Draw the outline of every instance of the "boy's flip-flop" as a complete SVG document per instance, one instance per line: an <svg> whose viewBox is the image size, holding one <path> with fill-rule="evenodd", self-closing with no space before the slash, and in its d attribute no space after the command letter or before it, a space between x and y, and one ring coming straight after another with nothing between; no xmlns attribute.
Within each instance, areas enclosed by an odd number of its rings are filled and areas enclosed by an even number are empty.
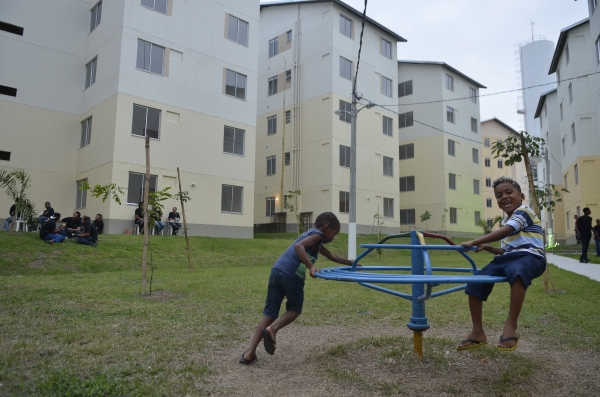
<svg viewBox="0 0 600 397"><path fill-rule="evenodd" d="M509 341L515 341L515 344L511 347L505 348L507 347L496 346L497 349L503 351L513 351L517 349L518 344L520 337L521 336L517 334L516 336L511 337L507 337L505 338L502 334L500 337L500 342L503 343Z"/></svg>
<svg viewBox="0 0 600 397"><path fill-rule="evenodd" d="M472 339L465 339L460 342L459 346L455 347L457 351L466 350L477 348L485 345L489 342L485 341L479 341ZM463 344L469 342L470 344L466 346L462 346Z"/></svg>
<svg viewBox="0 0 600 397"><path fill-rule="evenodd" d="M276 342L273 340L269 331L265 329L264 328L261 332L263 339L264 346L266 351L269 355L274 355L274 353L276 349Z"/></svg>
<svg viewBox="0 0 600 397"><path fill-rule="evenodd" d="M250 360L246 360L244 356L245 355L245 351L242 355L240 361L239 359L239 363L245 365L249 365L256 361L257 357L256 355L251 359Z"/></svg>

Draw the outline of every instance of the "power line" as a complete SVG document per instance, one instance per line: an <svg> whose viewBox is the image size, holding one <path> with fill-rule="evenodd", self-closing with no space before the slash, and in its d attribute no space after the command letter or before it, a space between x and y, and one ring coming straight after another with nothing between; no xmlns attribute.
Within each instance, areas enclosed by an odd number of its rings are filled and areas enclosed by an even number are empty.
<svg viewBox="0 0 600 397"><path fill-rule="evenodd" d="M357 63L354 81L353 91L352 94L356 97L357 97L356 92L356 87L357 77L359 69L360 58L362 47L362 42L364 30L364 28L366 16L367 0L365 0L364 5L364 9L362 19L362 24L360 38Z"/></svg>

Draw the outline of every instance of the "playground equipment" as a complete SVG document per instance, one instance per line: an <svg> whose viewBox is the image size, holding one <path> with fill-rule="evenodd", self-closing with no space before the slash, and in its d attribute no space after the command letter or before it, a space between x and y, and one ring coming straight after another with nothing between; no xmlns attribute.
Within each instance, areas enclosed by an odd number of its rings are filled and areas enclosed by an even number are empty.
<svg viewBox="0 0 600 397"><path fill-rule="evenodd" d="M355 260L352 266L336 267L321 269L316 275L321 278L335 281L356 282L363 286L412 301L412 315L407 326L413 333L414 352L422 358L422 332L430 328L425 313L425 300L465 289L466 285L457 286L433 293L433 288L441 284L490 283L507 282L506 277L486 276L475 276L479 270L474 262L464 251L464 247L457 246L447 237L437 234L413 231L405 233L390 235L375 244L362 244L360 248L367 248ZM411 249L411 266L357 266L360 260L376 249ZM467 259L472 266L469 268L462 268L432 267L428 250L449 250L456 251ZM374 284L412 284L412 295L382 287ZM397 244L384 244L387 240L410 236L411 245ZM437 238L445 241L450 245L425 245L424 237ZM473 275L433 275L434 271L465 273L470 273ZM388 273L377 273L391 271L411 271L411 274ZM476 250L477 246L470 249Z"/></svg>

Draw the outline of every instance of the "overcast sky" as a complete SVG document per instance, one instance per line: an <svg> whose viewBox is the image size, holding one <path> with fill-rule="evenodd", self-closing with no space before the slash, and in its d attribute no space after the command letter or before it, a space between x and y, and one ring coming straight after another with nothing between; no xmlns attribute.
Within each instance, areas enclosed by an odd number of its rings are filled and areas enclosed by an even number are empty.
<svg viewBox="0 0 600 397"><path fill-rule="evenodd" d="M368 16L405 38L407 42L398 44L398 58L404 60L421 60L445 62L488 88L480 91L482 95L518 88L515 57L515 44L531 38L531 20L535 35L542 35L556 45L561 29L588 17L587 0L505 0L501 1L479 0L369 0L367 7ZM510 93L481 98L481 120L496 117L518 130L521 126L519 116L516 112L518 93ZM342 0L362 13L364 7L364 0Z"/></svg>

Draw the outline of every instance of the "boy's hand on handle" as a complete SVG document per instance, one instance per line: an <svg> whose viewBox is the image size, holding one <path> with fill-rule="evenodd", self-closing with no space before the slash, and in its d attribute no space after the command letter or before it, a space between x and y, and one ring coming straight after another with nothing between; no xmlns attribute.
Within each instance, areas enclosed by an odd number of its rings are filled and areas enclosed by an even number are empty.
<svg viewBox="0 0 600 397"><path fill-rule="evenodd" d="M469 241L458 244L466 249L463 251L469 251L474 245L475 247L474 240L470 241ZM477 251L478 252L480 249L477 250Z"/></svg>
<svg viewBox="0 0 600 397"><path fill-rule="evenodd" d="M316 266L311 266L309 269L310 275L312 278L316 278L316 273L320 272Z"/></svg>

